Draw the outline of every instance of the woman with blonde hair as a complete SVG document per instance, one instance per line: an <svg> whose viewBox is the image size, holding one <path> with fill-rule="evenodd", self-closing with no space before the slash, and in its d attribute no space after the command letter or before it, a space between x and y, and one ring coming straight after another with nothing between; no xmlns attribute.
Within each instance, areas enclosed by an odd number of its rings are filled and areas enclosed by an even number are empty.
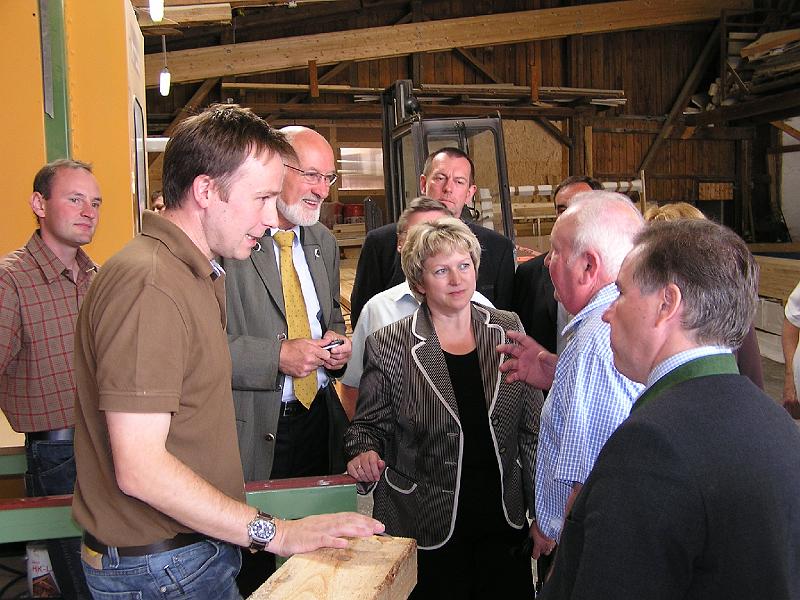
<svg viewBox="0 0 800 600"><path fill-rule="evenodd" d="M411 598L533 598L533 592L527 511L533 516L534 456L543 394L520 382L508 383L498 367L506 358L495 351L498 344L506 343L506 329L523 330L516 314L471 303L481 251L477 238L460 220L446 218L412 227L402 250L401 264L412 291L422 304L414 314L375 332L367 339L364 368L355 416L344 438L349 474L360 482L374 485L374 516L385 523L387 534L415 538L418 544L418 582Z"/></svg>

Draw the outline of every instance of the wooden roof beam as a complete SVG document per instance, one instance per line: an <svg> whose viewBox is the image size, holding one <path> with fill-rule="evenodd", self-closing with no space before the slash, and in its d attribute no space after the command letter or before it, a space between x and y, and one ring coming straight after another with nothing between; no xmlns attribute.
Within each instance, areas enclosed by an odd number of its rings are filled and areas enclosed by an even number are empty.
<svg viewBox="0 0 800 600"><path fill-rule="evenodd" d="M150 30L155 28L159 29L206 23L230 23L232 18L232 12L230 3L217 3L204 6L197 6L165 7L163 20L158 22L151 21L148 9L135 9L138 23L144 34L150 34Z"/></svg>
<svg viewBox="0 0 800 600"><path fill-rule="evenodd" d="M469 17L292 37L179 51L168 53L168 61L174 82L194 81L211 77L282 71L303 68L313 59L320 66L351 60L359 61L407 55L416 52L434 52L460 47L474 47L525 42L581 34L592 34L718 19L721 9L740 9L752 7L752 0L672 0L668 2L653 2L649 0L621 0L612 2ZM157 86L161 62L161 56L150 54L145 57L146 86Z"/></svg>

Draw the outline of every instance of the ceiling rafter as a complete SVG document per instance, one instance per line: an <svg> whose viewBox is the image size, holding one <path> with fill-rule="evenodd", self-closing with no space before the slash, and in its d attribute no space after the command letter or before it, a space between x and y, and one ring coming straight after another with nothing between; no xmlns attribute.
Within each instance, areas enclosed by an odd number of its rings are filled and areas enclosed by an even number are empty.
<svg viewBox="0 0 800 600"><path fill-rule="evenodd" d="M655 3L650 0L622 0L614 2L496 14L326 33L171 52L168 58L174 82L193 81L211 77L282 71L306 67L312 59L320 66L351 60L361 61L426 52L449 50L456 47L476 47L555 38L578 34L601 33L717 19L721 8L748 8L751 0L676 0ZM146 55L146 85L157 86L161 60L156 55Z"/></svg>

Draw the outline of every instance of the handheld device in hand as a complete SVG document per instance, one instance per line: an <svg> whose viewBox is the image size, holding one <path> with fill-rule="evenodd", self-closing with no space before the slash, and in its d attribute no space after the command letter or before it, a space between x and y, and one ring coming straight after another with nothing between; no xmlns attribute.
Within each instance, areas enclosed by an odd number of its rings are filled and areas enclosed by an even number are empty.
<svg viewBox="0 0 800 600"><path fill-rule="evenodd" d="M340 345L344 344L344 340L340 338L338 338L327 344L323 346L322 347L323 350L330 350Z"/></svg>

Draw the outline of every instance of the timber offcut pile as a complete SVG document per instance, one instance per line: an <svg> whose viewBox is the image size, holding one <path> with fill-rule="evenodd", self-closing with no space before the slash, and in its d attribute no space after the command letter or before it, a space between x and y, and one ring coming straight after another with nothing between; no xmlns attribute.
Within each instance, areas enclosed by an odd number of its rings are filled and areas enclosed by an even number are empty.
<svg viewBox="0 0 800 600"><path fill-rule="evenodd" d="M800 87L800 27L764 33L733 31L727 33L727 55L724 59L722 77L717 77L710 85L707 91L693 94L683 114L695 114L764 98L774 94L794 91Z"/></svg>
<svg viewBox="0 0 800 600"><path fill-rule="evenodd" d="M741 50L741 57L747 61L743 64L742 73L749 78L748 92L751 95L758 95L797 87L800 83L800 28L778 31L764 34Z"/></svg>

